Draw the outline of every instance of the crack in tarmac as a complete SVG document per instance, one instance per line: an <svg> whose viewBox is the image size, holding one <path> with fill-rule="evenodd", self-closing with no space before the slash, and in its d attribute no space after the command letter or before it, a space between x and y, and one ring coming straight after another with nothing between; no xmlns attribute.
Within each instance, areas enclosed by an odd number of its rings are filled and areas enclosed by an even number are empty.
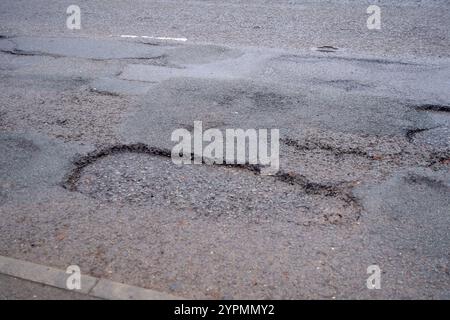
<svg viewBox="0 0 450 320"><path fill-rule="evenodd" d="M0 50L0 52L7 54L18 56L32 56L49 57L57 59L62 58L73 58L85 60L97 61L101 62L102 61L110 61L114 60L129 61L131 62L136 61L161 61L161 63L155 65L162 66L168 66L167 59L168 55L164 54L158 56L146 57L132 57L110 58L74 57L68 55L56 54L39 51L30 51L15 48L11 50Z"/></svg>
<svg viewBox="0 0 450 320"><path fill-rule="evenodd" d="M296 140L289 138L283 138L279 140L286 145L294 148L299 151L310 151L318 149L329 151L338 156L346 154L359 156L367 158L371 160L375 160L374 156L370 155L365 151L358 149L346 150L334 147L333 146L324 144L318 141L312 142L309 141L304 144L302 144Z"/></svg>
<svg viewBox="0 0 450 320"><path fill-rule="evenodd" d="M436 104L426 104L422 105L418 105L412 106L413 108L414 109L418 111L423 111L442 112L450 112L450 106L446 105Z"/></svg>
<svg viewBox="0 0 450 320"><path fill-rule="evenodd" d="M405 134L405 136L408 141L408 142L413 143L415 135L420 133L435 129L442 127L440 126L434 126L436 127L426 128L420 128L408 129Z"/></svg>
<svg viewBox="0 0 450 320"><path fill-rule="evenodd" d="M327 55L325 56L312 56L304 55L287 54L276 57L272 60L286 61L298 63L303 63L308 61L313 62L316 60L333 60L354 62L371 63L375 64L392 65L401 65L416 66L420 66L420 64L408 62L391 60L384 59L370 58L358 58L354 57L334 56Z"/></svg>

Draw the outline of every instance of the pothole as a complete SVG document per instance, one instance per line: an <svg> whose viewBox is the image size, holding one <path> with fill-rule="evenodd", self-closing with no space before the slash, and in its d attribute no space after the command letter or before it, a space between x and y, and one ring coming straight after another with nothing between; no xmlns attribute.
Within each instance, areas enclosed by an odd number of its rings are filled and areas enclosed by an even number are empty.
<svg viewBox="0 0 450 320"><path fill-rule="evenodd" d="M294 138L288 137L281 138L281 142L283 147L282 152L289 161L281 162L285 167L296 172L301 172L312 182L319 182L323 184L333 184L345 182L350 183L357 181L361 182L369 180L382 180L391 174L403 168L420 167L431 167L437 169L449 163L445 161L450 158L450 154L445 150L438 152L426 145L411 143L412 137L405 139L400 136L386 137L361 136L331 133L312 130L299 137Z"/></svg>
<svg viewBox="0 0 450 320"><path fill-rule="evenodd" d="M77 191L99 200L121 205L142 205L177 212L181 211L192 212L200 216L213 217L239 218L244 221L271 217L303 225L318 224L345 224L357 221L360 213L360 207L356 199L352 196L351 187L343 185L324 185L312 182L299 174L280 171L276 176L261 176L257 166L243 165L189 165L177 166L172 163L169 151L137 144L116 146L94 152L77 160L74 168L67 177L63 186L72 191Z"/></svg>

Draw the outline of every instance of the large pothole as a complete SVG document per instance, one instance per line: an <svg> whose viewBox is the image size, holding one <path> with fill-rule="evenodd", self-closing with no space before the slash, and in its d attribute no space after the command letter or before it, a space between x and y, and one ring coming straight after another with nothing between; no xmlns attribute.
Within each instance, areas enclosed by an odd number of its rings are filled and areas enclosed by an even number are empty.
<svg viewBox="0 0 450 320"><path fill-rule="evenodd" d="M292 173L280 172L274 176L260 176L257 167L220 165L185 165L179 166L171 163L170 152L139 145L117 146L95 152L76 161L74 170L68 175L65 185L68 189L82 193L99 200L121 205L143 205L175 212L182 210L209 217L237 217L251 220L276 216L278 219L304 225L330 223L351 223L358 220L360 207L351 194L351 189L341 185L322 185L310 182L306 178Z"/></svg>

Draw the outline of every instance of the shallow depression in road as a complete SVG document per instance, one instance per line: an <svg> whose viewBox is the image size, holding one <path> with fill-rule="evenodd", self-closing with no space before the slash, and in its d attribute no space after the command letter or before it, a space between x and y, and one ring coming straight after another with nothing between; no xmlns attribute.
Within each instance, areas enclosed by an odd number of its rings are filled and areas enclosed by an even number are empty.
<svg viewBox="0 0 450 320"><path fill-rule="evenodd" d="M147 206L178 212L181 210L212 218L223 217L238 217L244 219L250 219L276 216L283 220L304 225L315 224L337 224L354 222L358 219L359 209L355 202L344 193L325 186L310 185L303 181L299 183L287 174L276 176L262 176L244 167L209 165L176 165L165 155L157 155L146 152L133 152L127 150L123 152L104 153L97 159L78 169L78 173L70 178L71 189L112 204Z"/></svg>

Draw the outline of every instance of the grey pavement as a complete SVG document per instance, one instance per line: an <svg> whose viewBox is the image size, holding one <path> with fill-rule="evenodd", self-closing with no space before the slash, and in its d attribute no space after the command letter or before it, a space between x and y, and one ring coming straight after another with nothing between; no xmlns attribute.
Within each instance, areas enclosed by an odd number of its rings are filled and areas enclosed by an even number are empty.
<svg viewBox="0 0 450 320"><path fill-rule="evenodd" d="M0 300L96 300L97 298L78 293L71 291L53 287L46 285L1 274L0 277Z"/></svg>
<svg viewBox="0 0 450 320"><path fill-rule="evenodd" d="M0 280L2 299L37 299L41 300L46 299L58 299L58 295L62 296L59 299L71 299L83 300L98 299L121 300L139 299L142 300L179 300L180 298L173 295L169 295L149 289L142 288L95 277L81 273L80 269L72 265L65 270L63 270L22 260L15 259L8 257L0 256Z"/></svg>
<svg viewBox="0 0 450 320"><path fill-rule="evenodd" d="M45 0L24 7L21 1L2 1L0 11L0 255L62 269L76 263L84 274L187 298L230 299L403 299L450 299L449 247L450 241L450 109L449 4L442 1L379 1L383 9L383 29L375 32L365 28L367 2L252 1L220 3L216 1L136 1L80 2L83 29L74 32L65 29L65 2ZM207 165L176 166L170 161L171 134L177 127L192 130L194 121L203 121L203 128L280 128L280 174L263 176L250 167ZM14 291L29 285L1 275L0 288L5 288L5 298L33 297ZM367 266L377 264L382 269L382 289L366 289ZM187 42L123 37L119 35L186 37ZM31 284L38 297L52 298L54 294ZM339 49L328 53L310 49L322 45L333 45Z"/></svg>

